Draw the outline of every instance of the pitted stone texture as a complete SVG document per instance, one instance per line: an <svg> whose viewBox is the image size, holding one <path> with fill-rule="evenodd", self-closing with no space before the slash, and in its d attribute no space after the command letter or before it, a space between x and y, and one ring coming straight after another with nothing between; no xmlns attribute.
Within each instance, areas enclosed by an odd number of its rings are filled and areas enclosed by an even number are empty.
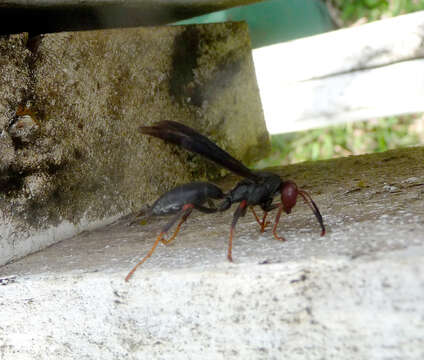
<svg viewBox="0 0 424 360"><path fill-rule="evenodd" d="M4 188L9 179L8 173L15 159L15 150L11 136L5 131L11 123L16 112L16 108L23 102L30 92L31 87L30 76L30 64L31 52L26 48L27 38L27 34L17 34L19 35L0 36L0 135L0 191Z"/></svg>

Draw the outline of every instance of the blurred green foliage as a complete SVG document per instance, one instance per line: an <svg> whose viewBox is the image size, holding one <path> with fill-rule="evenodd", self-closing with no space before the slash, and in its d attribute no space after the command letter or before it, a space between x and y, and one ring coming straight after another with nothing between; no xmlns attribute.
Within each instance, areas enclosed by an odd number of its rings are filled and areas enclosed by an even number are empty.
<svg viewBox="0 0 424 360"><path fill-rule="evenodd" d="M317 129L301 132L276 135L271 137L272 152L268 158L262 160L256 164L255 168L283 165L309 160L327 159L337 157L384 151L395 148L416 145L424 142L424 117L417 115L410 115L399 117L391 117L363 122L350 123L322 129Z"/></svg>
<svg viewBox="0 0 424 360"><path fill-rule="evenodd" d="M336 157L384 151L395 148L423 144L424 140L424 115L409 115L407 116L391 117L341 125L323 129L317 129L295 133L276 135L271 136L272 151L270 156L256 164L254 168L283 165L303 161L325 159ZM346 27L358 22L368 22L424 9L424 0L327 0L339 15L339 21Z"/></svg>
<svg viewBox="0 0 424 360"><path fill-rule="evenodd" d="M360 19L365 19L366 22L378 20L387 17L391 17L416 11L423 10L424 8L424 0L330 0L331 5L339 11L341 21L347 26L358 21Z"/></svg>

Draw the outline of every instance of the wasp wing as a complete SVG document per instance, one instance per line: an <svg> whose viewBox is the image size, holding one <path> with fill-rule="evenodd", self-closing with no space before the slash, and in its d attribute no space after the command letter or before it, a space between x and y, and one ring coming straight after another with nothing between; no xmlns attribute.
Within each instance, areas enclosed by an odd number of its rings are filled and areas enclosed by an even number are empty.
<svg viewBox="0 0 424 360"><path fill-rule="evenodd" d="M155 125L148 127L144 126L140 127L140 131L144 134L150 135L180 146L187 150L201 155L238 175L252 180L256 182L260 180L259 176L246 167L243 163L233 157L210 140L193 129L180 123L172 121L161 121Z"/></svg>

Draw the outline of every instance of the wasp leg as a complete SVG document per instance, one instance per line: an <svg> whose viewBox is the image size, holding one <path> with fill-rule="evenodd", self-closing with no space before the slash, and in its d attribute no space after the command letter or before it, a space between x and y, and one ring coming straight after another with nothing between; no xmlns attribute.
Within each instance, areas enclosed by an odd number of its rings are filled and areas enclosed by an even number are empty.
<svg viewBox="0 0 424 360"><path fill-rule="evenodd" d="M136 264L128 274L125 279L126 282L128 282L131 277L138 267L144 263L153 253L159 242L162 238L164 234L162 231L158 236L155 242L150 250L147 254L140 262Z"/></svg>
<svg viewBox="0 0 424 360"><path fill-rule="evenodd" d="M278 208L278 211L276 216L275 221L273 228L273 234L276 239L281 241L285 241L285 238L283 237L279 237L276 232L277 231L277 227L280 219L281 214L283 210L283 204L281 203Z"/></svg>
<svg viewBox="0 0 424 360"><path fill-rule="evenodd" d="M232 256L232 241L236 224L239 218L245 215L247 208L247 200L242 200L238 208L236 210L234 214L231 226L230 233L229 241L227 258L231 263L233 261Z"/></svg>
<svg viewBox="0 0 424 360"><path fill-rule="evenodd" d="M143 220L147 219L152 216L152 209L149 207L145 208L144 208L137 213L137 214L133 216L133 220L127 225L131 226L141 221L141 224ZM142 219L139 218L142 217Z"/></svg>
<svg viewBox="0 0 424 360"><path fill-rule="evenodd" d="M182 217L175 230L173 235L168 239L162 238L161 241L163 244L168 245L175 239L179 232L181 226L187 219L191 213L193 208L193 206L192 204L188 204L184 206L183 209L184 211L184 207L187 207L185 213ZM171 219L171 224L168 228L168 229L172 226L175 221L172 221ZM180 213L179 213L177 218L178 219L180 215ZM167 227L169 224L168 222ZM191 207L188 206L190 205Z"/></svg>
<svg viewBox="0 0 424 360"><path fill-rule="evenodd" d="M125 281L129 281L129 280L139 266L141 266L154 252L156 248L160 241L162 241L163 237L166 233L174 224L178 219L182 216L184 220L189 216L194 206L193 204L186 204L164 227L161 232L156 239L152 247L142 260L137 263L128 274L125 279Z"/></svg>
<svg viewBox="0 0 424 360"><path fill-rule="evenodd" d="M260 226L261 228L261 232L262 234L265 230L266 226L270 224L270 222L269 221L265 221L268 213L267 211L264 211L262 220L260 220L255 211L253 207L254 206L251 206L249 207L253 214L256 220Z"/></svg>
<svg viewBox="0 0 424 360"><path fill-rule="evenodd" d="M192 207L191 210L184 215L183 216L171 238L167 240L163 238L161 241L163 244L168 245L174 240L178 233L182 224L186 221L188 217L191 213ZM212 208L204 207L200 205L195 205L190 204L186 205L186 206L190 205L199 211L203 212L204 213L212 213L217 212L217 208Z"/></svg>
<svg viewBox="0 0 424 360"><path fill-rule="evenodd" d="M186 220L188 216L188 215L183 217L177 226L172 236L168 239L162 238L161 241L163 244L168 245L175 239L179 232L181 226Z"/></svg>

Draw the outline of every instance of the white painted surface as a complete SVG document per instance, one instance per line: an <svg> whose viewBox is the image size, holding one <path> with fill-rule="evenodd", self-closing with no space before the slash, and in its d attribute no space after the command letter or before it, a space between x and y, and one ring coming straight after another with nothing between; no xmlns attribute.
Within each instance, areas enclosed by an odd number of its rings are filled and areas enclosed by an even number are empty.
<svg viewBox="0 0 424 360"><path fill-rule="evenodd" d="M418 59L399 63L379 68L348 73L327 78L294 83L289 85L282 83L277 83L270 88L261 89L261 94L267 126L271 134L303 130L318 127L328 126L351 121L365 120L380 117L412 113L424 112L424 59Z"/></svg>
<svg viewBox="0 0 424 360"><path fill-rule="evenodd" d="M343 122L424 111L423 71L424 49L424 11L350 28L253 50L253 56L268 130L272 133L296 131Z"/></svg>

